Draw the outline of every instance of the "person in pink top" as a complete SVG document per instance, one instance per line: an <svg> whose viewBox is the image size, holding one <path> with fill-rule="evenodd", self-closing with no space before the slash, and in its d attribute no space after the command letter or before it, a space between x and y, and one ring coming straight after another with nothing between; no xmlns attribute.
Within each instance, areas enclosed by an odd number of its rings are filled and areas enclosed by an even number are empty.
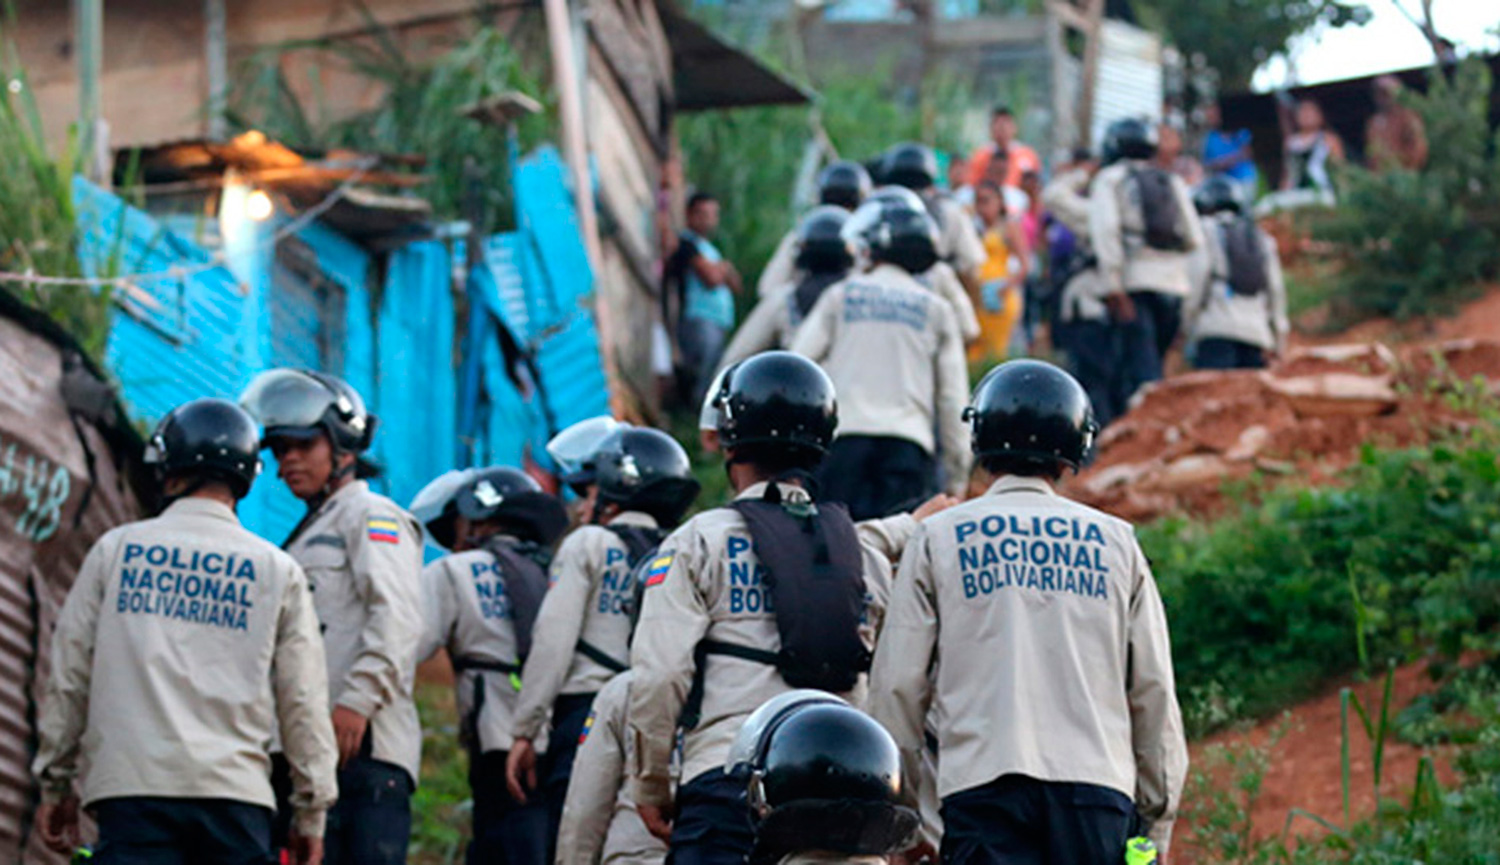
<svg viewBox="0 0 1500 865"><path fill-rule="evenodd" d="M1015 117L1008 106L1000 105L992 111L990 130L992 142L975 150L969 160L969 184L976 185L985 179L990 160L998 152L1006 152L1009 157L1008 171L1001 186L1019 187L1023 174L1029 171L1040 172L1042 167L1041 160L1034 149L1016 140L1018 129Z"/></svg>

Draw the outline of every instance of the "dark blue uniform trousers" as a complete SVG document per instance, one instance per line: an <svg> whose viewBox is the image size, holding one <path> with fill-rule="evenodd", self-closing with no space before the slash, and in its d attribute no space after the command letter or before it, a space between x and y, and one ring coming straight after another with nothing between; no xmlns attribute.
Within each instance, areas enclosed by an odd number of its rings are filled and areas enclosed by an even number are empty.
<svg viewBox="0 0 1500 865"><path fill-rule="evenodd" d="M561 695L554 704L548 749L540 764L542 797L547 809L548 829L547 864L555 860L556 846L567 791L584 727L590 714L595 693L577 695Z"/></svg>
<svg viewBox="0 0 1500 865"><path fill-rule="evenodd" d="M1209 337L1201 340L1197 343L1193 359L1194 368L1205 370L1261 369L1266 367L1265 351L1258 346L1232 339Z"/></svg>
<svg viewBox="0 0 1500 865"><path fill-rule="evenodd" d="M943 865L1118 865L1123 861L1126 843L1141 827L1131 799L1116 790L1090 784L1049 782L1018 775L1006 775L978 788L961 791L945 798L941 810L944 826L941 855Z"/></svg>
<svg viewBox="0 0 1500 865"><path fill-rule="evenodd" d="M370 738L367 734L361 756L354 757L337 773L338 801L328 814L325 838L324 865L402 865L406 862L412 822L410 804L414 783L402 767L369 757ZM285 757L277 753L272 760L272 782L277 794L278 810L275 835L278 846L284 845L292 818L289 800L291 789L289 770Z"/></svg>
<svg viewBox="0 0 1500 865"><path fill-rule="evenodd" d="M473 838L468 848L466 859L467 865L549 865L549 813L546 803L539 797L532 798L525 806L511 798L506 782L505 769L508 751L488 751L471 760L469 774L473 803Z"/></svg>
<svg viewBox="0 0 1500 865"><path fill-rule="evenodd" d="M275 861L271 844L273 812L268 808L231 800L154 797L126 797L97 802L92 809L99 828L99 840L93 859L102 865L272 865Z"/></svg>
<svg viewBox="0 0 1500 865"><path fill-rule="evenodd" d="M754 831L752 827L747 796L748 778L742 771L730 774L719 771L709 771L681 786L677 794L677 814L671 837L667 865L744 865L754 846Z"/></svg>

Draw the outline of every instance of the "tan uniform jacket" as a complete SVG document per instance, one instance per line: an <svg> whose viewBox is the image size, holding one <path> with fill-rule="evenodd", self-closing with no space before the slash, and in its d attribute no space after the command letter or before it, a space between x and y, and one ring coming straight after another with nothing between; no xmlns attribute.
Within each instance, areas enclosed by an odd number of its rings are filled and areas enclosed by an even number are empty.
<svg viewBox="0 0 1500 865"><path fill-rule="evenodd" d="M939 793L944 796L981 786L1005 774L1110 787L1133 799L1161 849L1166 850L1186 774L1187 750L1174 687L1167 623L1155 583L1130 524L1056 495L1044 481L1009 477L997 481L987 495L927 519L903 556L892 609L876 653L871 680L871 714L891 732L901 749L907 778L918 779L923 724L929 705L937 706ZM928 674L929 663L936 663L935 686Z"/></svg>
<svg viewBox="0 0 1500 865"><path fill-rule="evenodd" d="M392 501L369 490L367 483L356 480L330 495L285 548L307 573L326 646L331 701L368 717L373 758L405 768L414 784L419 777L421 734L412 690L417 656L424 628L421 576L422 566L421 533L414 519Z"/></svg>
<svg viewBox="0 0 1500 865"><path fill-rule="evenodd" d="M1223 238L1224 229L1234 221L1228 215L1215 215L1204 219L1206 242L1190 259L1193 290L1184 308L1184 331L1194 340L1214 337L1239 341L1267 350L1284 350L1289 334L1285 285L1276 242L1268 233L1259 232L1268 278L1267 290L1257 296L1236 295L1227 282L1230 271Z"/></svg>
<svg viewBox="0 0 1500 865"><path fill-rule="evenodd" d="M973 274L987 259L982 239L972 216L959 201L951 196L932 192L927 195L939 195L931 208L938 216L939 228L938 253L941 258L950 263L958 274Z"/></svg>
<svg viewBox="0 0 1500 865"><path fill-rule="evenodd" d="M798 252L798 232L795 228L783 236L772 256L759 276L756 287L757 297L762 299L778 293L786 286L795 283L798 273L795 262Z"/></svg>
<svg viewBox="0 0 1500 865"><path fill-rule="evenodd" d="M426 627L418 658L425 661L440 648L446 649L458 671L466 660L505 664L519 664L512 603L505 576L494 555L481 549L448 555L426 566L421 577L425 596ZM475 707L476 687L482 689L483 701L475 723L480 753L509 750L513 741L510 733L519 696L512 682L520 679L495 670L465 669L455 675L455 695L459 718L468 718Z"/></svg>
<svg viewBox="0 0 1500 865"><path fill-rule="evenodd" d="M1186 248L1182 251L1166 251L1149 248L1144 243L1145 222L1137 184L1130 180L1130 171L1144 166L1141 162L1126 160L1102 169L1093 180L1090 195L1090 237L1099 262L1099 270L1109 293L1144 291L1184 297L1189 293L1188 255L1204 243L1203 231L1188 186L1174 174L1171 179L1176 194Z"/></svg>
<svg viewBox="0 0 1500 865"><path fill-rule="evenodd" d="M556 865L661 865L667 853L667 846L649 832L625 789L625 781L637 761L626 726L632 673L628 671L613 678L596 697L574 765L572 778L567 791L558 838Z"/></svg>
<svg viewBox="0 0 1500 865"><path fill-rule="evenodd" d="M719 361L719 368L726 368L763 351L789 348L802 318L796 308L796 283L790 283L760 295L760 299L745 320L741 323Z"/></svg>
<svg viewBox="0 0 1500 865"><path fill-rule="evenodd" d="M917 277L917 281L930 289L952 305L961 337L966 344L978 338L982 332L972 299L953 268L945 262L938 262L934 267Z"/></svg>
<svg viewBox="0 0 1500 865"><path fill-rule="evenodd" d="M80 794L84 805L115 797L172 797L226 799L275 808L267 744L279 733L291 766L297 829L307 836L321 836L326 811L336 799L336 750L327 697L323 645L304 573L289 556L241 527L232 509L201 497L175 501L161 516L111 530L91 549L66 600L53 637L52 669L42 704L39 749L33 766L49 802L69 794L82 764L87 767Z"/></svg>
<svg viewBox="0 0 1500 865"><path fill-rule="evenodd" d="M694 675L694 648L705 638L773 652L779 650L780 640L774 612L767 609L770 592L763 584L745 520L734 510L722 507L699 514L663 542L657 561L664 570L660 582L647 590L632 650L633 678L628 725L640 762L632 780L630 795L639 804L662 805L670 800L670 762L677 724ZM722 769L743 719L767 700L791 689L773 666L714 654L708 657L700 723L684 735L681 779L689 782L705 772ZM873 647L890 591L890 567L883 555L866 547L863 552L868 609L861 635ZM806 493L796 486L780 485L786 501L806 501ZM757 499L764 495L765 484L755 484L740 494L739 499ZM848 695L854 703L862 702L863 693Z"/></svg>
<svg viewBox="0 0 1500 865"><path fill-rule="evenodd" d="M904 438L941 457L950 492L960 494L967 484L970 448L962 413L968 398L968 374L963 345L951 307L902 270L885 264L829 288L808 316L793 343L793 350L819 363L833 380L838 396L839 434Z"/></svg>
<svg viewBox="0 0 1500 865"><path fill-rule="evenodd" d="M1080 168L1065 172L1054 178L1043 190L1043 203L1047 210L1077 237L1078 245L1077 255L1091 255L1090 226L1089 171ZM1079 272L1064 286L1060 307L1060 317L1065 323L1077 320L1090 321L1105 320L1109 314L1103 299L1109 292L1097 266Z"/></svg>
<svg viewBox="0 0 1500 865"><path fill-rule="evenodd" d="M580 639L624 665L629 663L630 622L629 607L633 594L627 544L606 527L591 525L580 528L566 538L553 561L551 583L537 618L532 645L522 676L522 688L513 734L517 738L535 739L543 728L557 696L596 694L617 672L577 651ZM639 512L624 512L615 517L610 525L657 528L654 518Z"/></svg>

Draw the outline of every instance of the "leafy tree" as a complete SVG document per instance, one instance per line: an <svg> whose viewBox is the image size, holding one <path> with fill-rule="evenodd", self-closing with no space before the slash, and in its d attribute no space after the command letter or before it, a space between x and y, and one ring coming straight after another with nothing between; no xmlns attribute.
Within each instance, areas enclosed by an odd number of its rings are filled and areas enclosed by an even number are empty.
<svg viewBox="0 0 1500 865"><path fill-rule="evenodd" d="M1335 0L1135 0L1134 7L1145 25L1161 33L1184 52L1203 55L1209 65L1219 73L1222 87L1227 91L1248 89L1254 71L1266 60L1285 47L1292 37L1320 23L1336 27L1368 21L1369 10L1364 4Z"/></svg>

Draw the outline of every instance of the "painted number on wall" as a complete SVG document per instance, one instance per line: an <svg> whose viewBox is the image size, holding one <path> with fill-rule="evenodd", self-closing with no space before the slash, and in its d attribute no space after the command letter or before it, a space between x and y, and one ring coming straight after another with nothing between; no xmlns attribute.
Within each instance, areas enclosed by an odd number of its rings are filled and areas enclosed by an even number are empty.
<svg viewBox="0 0 1500 865"><path fill-rule="evenodd" d="M19 450L17 443L0 440L0 510L16 513L16 532L38 544L52 537L60 527L62 510L71 492L71 477L66 469L34 454Z"/></svg>

